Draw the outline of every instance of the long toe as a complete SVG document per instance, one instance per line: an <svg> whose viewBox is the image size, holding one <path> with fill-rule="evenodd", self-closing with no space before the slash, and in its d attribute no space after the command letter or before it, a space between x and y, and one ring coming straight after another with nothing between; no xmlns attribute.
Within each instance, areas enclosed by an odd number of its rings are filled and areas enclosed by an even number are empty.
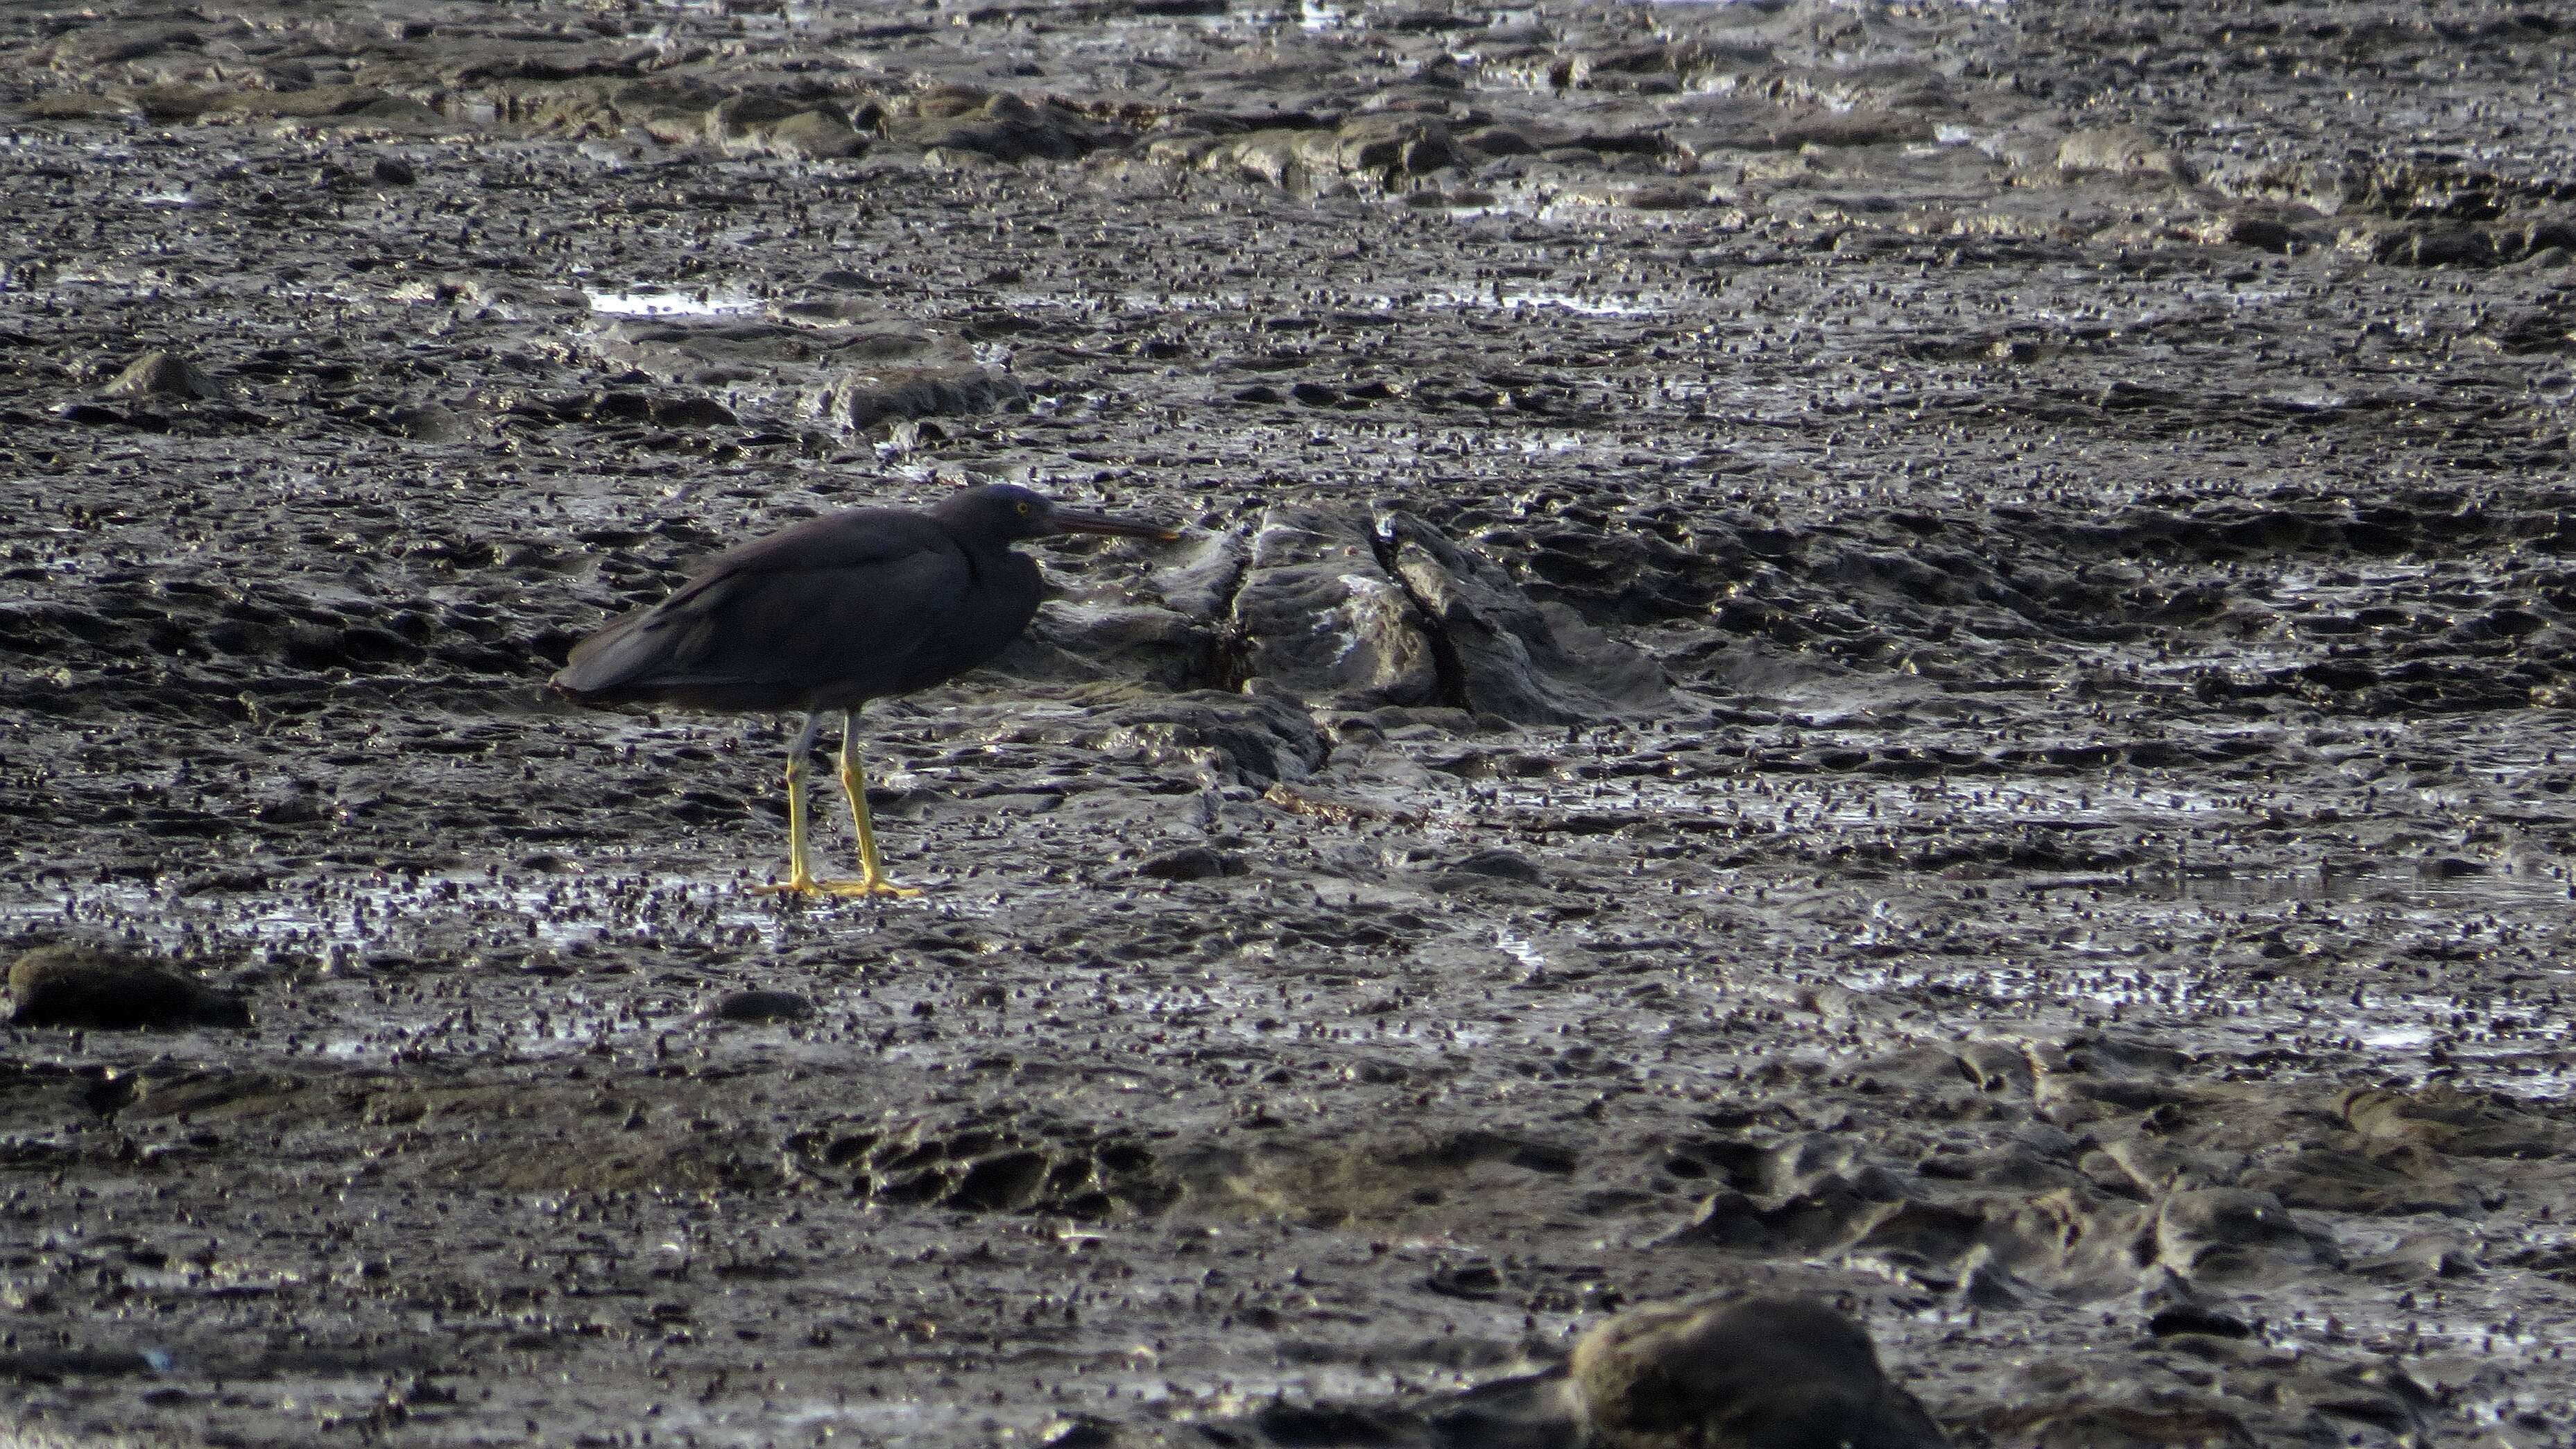
<svg viewBox="0 0 2576 1449"><path fill-rule="evenodd" d="M920 888L898 886L881 878L860 878L815 882L813 889L819 893L839 897L862 897L881 896L899 898L915 897L924 894Z"/></svg>

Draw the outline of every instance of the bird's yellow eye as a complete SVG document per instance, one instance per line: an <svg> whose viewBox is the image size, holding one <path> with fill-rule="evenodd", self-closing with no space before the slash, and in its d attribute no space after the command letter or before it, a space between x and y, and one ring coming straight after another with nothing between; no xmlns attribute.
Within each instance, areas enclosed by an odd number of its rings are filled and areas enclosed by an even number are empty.
<svg viewBox="0 0 2576 1449"><path fill-rule="evenodd" d="M1031 510L1031 506L1025 502L1021 502L1016 505L1017 512L1023 515L1028 514Z"/></svg>

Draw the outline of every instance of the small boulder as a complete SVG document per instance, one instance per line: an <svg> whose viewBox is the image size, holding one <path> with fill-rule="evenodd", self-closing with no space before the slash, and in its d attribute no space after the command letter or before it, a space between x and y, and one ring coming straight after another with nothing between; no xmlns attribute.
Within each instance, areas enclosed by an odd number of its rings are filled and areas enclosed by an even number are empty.
<svg viewBox="0 0 2576 1449"><path fill-rule="evenodd" d="M1205 880L1246 873L1246 867L1241 860L1206 846L1188 846L1165 852L1149 859L1136 868L1136 875L1146 878L1179 881Z"/></svg>
<svg viewBox="0 0 2576 1449"><path fill-rule="evenodd" d="M1014 378L977 366L928 366L879 369L841 373L809 390L806 401L810 411L845 428L854 430L907 419L979 413L1022 400L1027 392Z"/></svg>
<svg viewBox="0 0 2576 1449"><path fill-rule="evenodd" d="M1358 711L1385 705L1427 705L1440 701L1440 681L1434 646L1409 595L1377 558L1368 518L1352 510L1284 505L1267 510L1251 540L1248 568L1232 602L1228 631L1240 643L1242 672L1249 679L1270 682L1302 700Z"/></svg>
<svg viewBox="0 0 2576 1449"><path fill-rule="evenodd" d="M701 1014L711 1019L747 1023L766 1023L800 1020L810 1017L814 1011L813 1003L802 994L776 989L743 989L725 993L701 1007Z"/></svg>
<svg viewBox="0 0 2576 1449"><path fill-rule="evenodd" d="M766 153L793 160L822 160L854 158L864 154L869 145L841 116L808 102L781 96L749 93L730 96L706 112L706 138L730 153Z"/></svg>
<svg viewBox="0 0 2576 1449"><path fill-rule="evenodd" d="M1818 1300L1796 1297L1716 1297L1641 1306L1599 1325L1576 1344L1570 1375L1592 1436L1612 1449L1942 1449L1948 1441L1914 1398L1886 1378L1868 1335L1847 1317Z"/></svg>
<svg viewBox="0 0 2576 1449"><path fill-rule="evenodd" d="M1544 874L1541 868L1526 857L1508 850L1492 849L1475 852L1454 863L1443 873L1441 883L1445 889L1483 881L1497 880L1528 884L1544 883Z"/></svg>
<svg viewBox="0 0 2576 1449"><path fill-rule="evenodd" d="M69 943L40 947L23 953L9 970L10 1025L106 1030L176 1029L192 1026L245 1027L251 1023L247 1007L239 998L206 985L190 975L152 959L93 945Z"/></svg>
<svg viewBox="0 0 2576 1449"><path fill-rule="evenodd" d="M2161 1261L2175 1272L2196 1279L2220 1281L2241 1279L2286 1266L2337 1262L2331 1241L2301 1224L2274 1193L2250 1188L2182 1188L2165 1195L2155 1222L2155 1243Z"/></svg>
<svg viewBox="0 0 2576 1449"><path fill-rule="evenodd" d="M1649 657L1594 630L1568 608L1535 603L1499 564L1456 545L1430 524L1408 513L1396 512L1379 517L1375 527L1391 558L1392 571L1439 643L1455 661L1460 702L1473 710L1525 724L1589 724L1630 710L1654 710L1669 702L1668 683L1661 668Z"/></svg>
<svg viewBox="0 0 2576 1449"><path fill-rule="evenodd" d="M210 399L217 397L220 389L187 360L165 351L155 350L144 354L126 367L104 389L105 395L115 397L172 397Z"/></svg>
<svg viewBox="0 0 2576 1449"><path fill-rule="evenodd" d="M2154 135L2136 126L2115 126L2080 131L2064 138L2055 157L2059 170L2069 172L2092 171L2128 174L2162 174L2187 182L2193 179L2189 165Z"/></svg>

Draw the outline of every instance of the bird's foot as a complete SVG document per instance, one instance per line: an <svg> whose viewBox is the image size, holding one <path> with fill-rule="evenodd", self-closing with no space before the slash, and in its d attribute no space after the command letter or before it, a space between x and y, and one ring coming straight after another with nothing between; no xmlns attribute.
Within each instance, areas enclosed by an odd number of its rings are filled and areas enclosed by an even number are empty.
<svg viewBox="0 0 2576 1449"><path fill-rule="evenodd" d="M784 895L805 898L821 897L836 898L881 896L907 898L923 894L919 888L900 887L881 877L866 877L854 879L822 880L803 872L797 872L784 882L753 886L750 891L757 895Z"/></svg>
<svg viewBox="0 0 2576 1449"><path fill-rule="evenodd" d="M842 897L859 897L882 896L901 898L915 897L924 894L921 888L897 886L884 877L873 877L813 882L813 888L823 894Z"/></svg>

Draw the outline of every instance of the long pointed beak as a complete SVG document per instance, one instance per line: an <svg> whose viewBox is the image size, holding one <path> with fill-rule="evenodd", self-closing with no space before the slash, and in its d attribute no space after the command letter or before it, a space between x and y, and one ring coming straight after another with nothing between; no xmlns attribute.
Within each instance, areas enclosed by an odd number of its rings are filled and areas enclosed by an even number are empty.
<svg viewBox="0 0 2576 1449"><path fill-rule="evenodd" d="M1151 539L1164 542L1174 541L1180 537L1179 531L1158 525L1083 511L1058 508L1052 512L1052 521L1058 531L1070 533L1086 533Z"/></svg>

